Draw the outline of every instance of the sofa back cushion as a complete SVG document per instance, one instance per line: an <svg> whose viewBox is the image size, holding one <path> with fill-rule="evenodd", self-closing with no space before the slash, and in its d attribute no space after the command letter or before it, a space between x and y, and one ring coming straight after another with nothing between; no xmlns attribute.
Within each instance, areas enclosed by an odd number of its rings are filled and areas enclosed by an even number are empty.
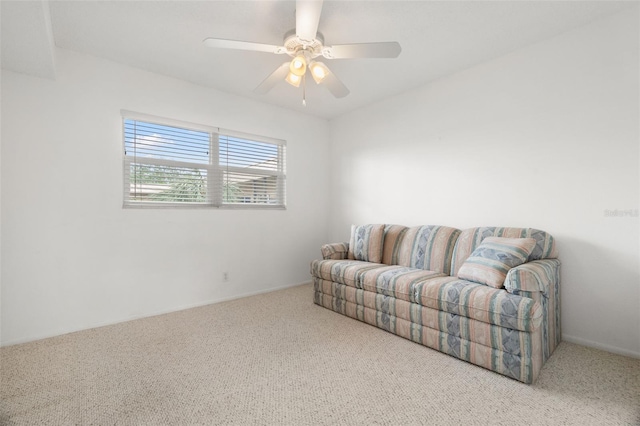
<svg viewBox="0 0 640 426"><path fill-rule="evenodd" d="M401 225L386 225L384 229L384 237L383 248L382 263L389 265L398 265L398 258L400 247L406 233L409 228Z"/></svg>
<svg viewBox="0 0 640 426"><path fill-rule="evenodd" d="M382 262L382 253L384 233L384 225L380 224L370 224L366 225L352 225L351 230L351 234L348 251L348 259L378 263Z"/></svg>
<svg viewBox="0 0 640 426"><path fill-rule="evenodd" d="M456 241L461 231L457 229L445 226L436 226L431 225L407 228L404 233L401 240L398 244L398 252L396 260L398 265L433 271L448 274L450 273L452 255Z"/></svg>
<svg viewBox="0 0 640 426"><path fill-rule="evenodd" d="M532 238L537 242L528 258L527 261L537 260L551 258L557 258L557 252L554 239L551 235L541 230L530 228L488 227L477 227L463 230L458 237L453 254L451 266L450 275L457 276L460 268L471 254L482 242L486 237L525 238Z"/></svg>

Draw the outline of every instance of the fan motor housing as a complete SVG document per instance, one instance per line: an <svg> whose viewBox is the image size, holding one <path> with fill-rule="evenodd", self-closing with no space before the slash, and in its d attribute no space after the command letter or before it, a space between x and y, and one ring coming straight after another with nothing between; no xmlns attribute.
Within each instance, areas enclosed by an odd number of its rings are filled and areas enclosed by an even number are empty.
<svg viewBox="0 0 640 426"><path fill-rule="evenodd" d="M302 51L311 59L321 55L324 47L324 37L320 32L316 33L316 37L312 41L304 40L297 36L295 29L294 29L287 32L284 37L284 45L287 54L293 57Z"/></svg>

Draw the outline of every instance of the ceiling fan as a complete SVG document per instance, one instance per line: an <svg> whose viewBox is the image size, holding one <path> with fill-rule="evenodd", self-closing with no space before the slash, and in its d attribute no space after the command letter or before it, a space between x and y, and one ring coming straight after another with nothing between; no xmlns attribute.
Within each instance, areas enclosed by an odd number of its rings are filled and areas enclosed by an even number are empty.
<svg viewBox="0 0 640 426"><path fill-rule="evenodd" d="M253 91L260 94L265 94L279 82L284 80L295 87L304 86L307 69L317 84L323 83L336 98L341 98L349 94L349 90L324 63L315 59L321 56L328 59L367 58L395 58L401 53L401 47L398 42L384 42L348 44L325 46L323 35L317 31L322 8L322 1L296 0L296 28L285 34L283 46L251 42L213 38L207 38L203 41L207 46L215 48L236 49L289 55L293 59L282 64ZM303 106L305 101L303 91Z"/></svg>

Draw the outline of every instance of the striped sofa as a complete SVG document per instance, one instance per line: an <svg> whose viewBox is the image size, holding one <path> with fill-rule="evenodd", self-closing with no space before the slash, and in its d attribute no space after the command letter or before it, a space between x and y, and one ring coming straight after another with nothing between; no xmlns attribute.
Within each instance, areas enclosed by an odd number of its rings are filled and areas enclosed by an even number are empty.
<svg viewBox="0 0 640 426"><path fill-rule="evenodd" d="M544 231L528 228L482 227L461 230L444 226L361 225L352 227L350 242L323 245L321 249L323 259L311 262L315 304L367 323L429 347L528 384L535 381L542 367L561 340L559 292L559 263L553 237ZM521 256L519 265L502 268L484 264L493 257L502 262L504 253L491 247L495 243L515 244L515 256ZM484 282L487 271L500 275Z"/></svg>

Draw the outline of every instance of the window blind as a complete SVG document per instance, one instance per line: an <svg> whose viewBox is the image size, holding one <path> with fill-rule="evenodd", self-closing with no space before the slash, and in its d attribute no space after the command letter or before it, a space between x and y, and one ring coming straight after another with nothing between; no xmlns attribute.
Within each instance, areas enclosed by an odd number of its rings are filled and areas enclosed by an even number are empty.
<svg viewBox="0 0 640 426"><path fill-rule="evenodd" d="M123 113L124 165L124 205L157 207L194 206L248 208L252 207L275 208L284 208L286 204L285 189L286 175L285 170L286 143L280 140L219 129L144 116Z"/></svg>
<svg viewBox="0 0 640 426"><path fill-rule="evenodd" d="M225 135L219 135L219 162L223 178L223 203L234 204L255 203L259 204L284 205L284 146L261 142Z"/></svg>

